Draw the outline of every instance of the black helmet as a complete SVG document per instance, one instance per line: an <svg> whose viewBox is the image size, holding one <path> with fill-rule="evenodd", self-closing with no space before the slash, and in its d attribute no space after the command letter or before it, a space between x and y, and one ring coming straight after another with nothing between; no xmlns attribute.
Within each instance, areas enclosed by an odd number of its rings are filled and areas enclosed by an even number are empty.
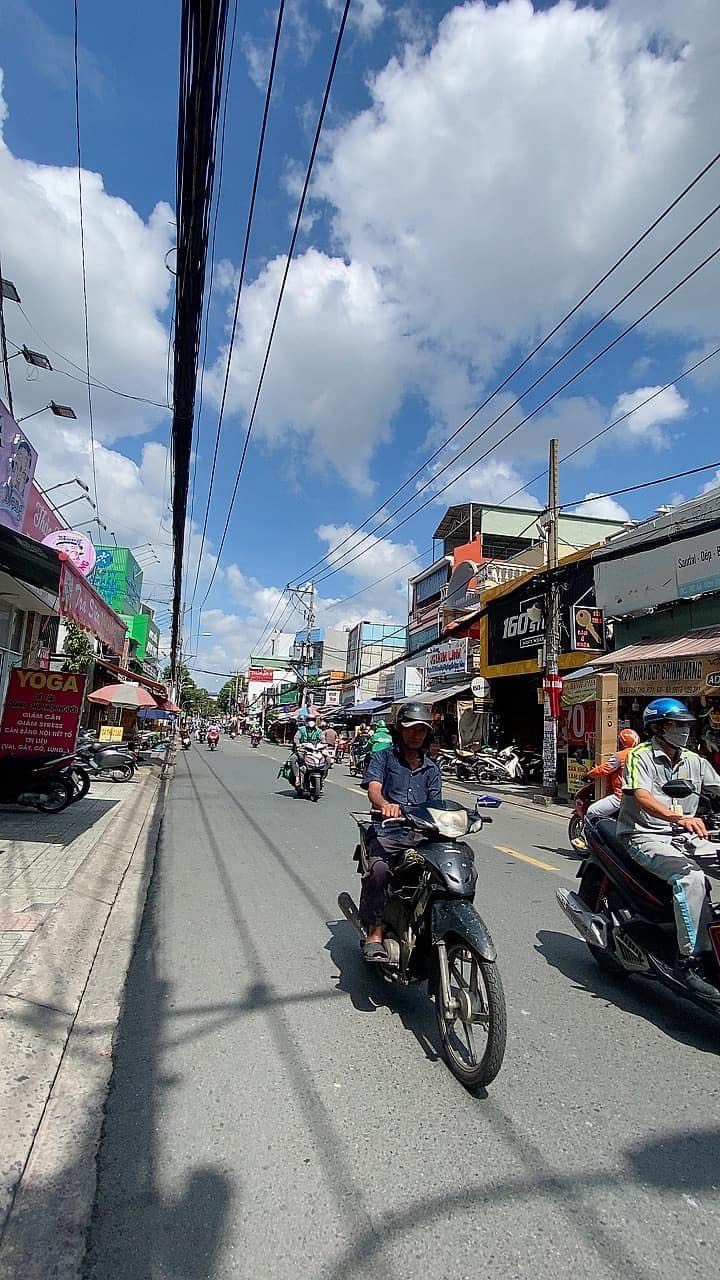
<svg viewBox="0 0 720 1280"><path fill-rule="evenodd" d="M399 706L395 722L398 729L420 724L430 730L432 729L432 718L429 706L418 702L410 702Z"/></svg>

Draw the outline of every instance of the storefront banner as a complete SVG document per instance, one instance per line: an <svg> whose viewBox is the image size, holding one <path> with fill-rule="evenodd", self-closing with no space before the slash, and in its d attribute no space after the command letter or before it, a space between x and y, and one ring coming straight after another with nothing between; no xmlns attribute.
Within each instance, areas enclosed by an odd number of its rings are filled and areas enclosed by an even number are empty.
<svg viewBox="0 0 720 1280"><path fill-rule="evenodd" d="M72 530L60 529L50 533L42 539L42 543L58 551L64 552L74 565L77 570L84 576L90 573L94 567L96 558L95 548L90 538L84 533Z"/></svg>
<svg viewBox="0 0 720 1280"><path fill-rule="evenodd" d="M596 733L596 702L592 701L578 702L570 708L564 709L562 737L567 749L567 773L568 795L572 798L584 779L585 775L594 764Z"/></svg>
<svg viewBox="0 0 720 1280"><path fill-rule="evenodd" d="M30 488L30 493L23 522L22 533L26 536L36 541L43 541L49 534L65 528L62 521L52 508L50 503L41 492L34 482Z"/></svg>
<svg viewBox="0 0 720 1280"><path fill-rule="evenodd" d="M116 656L122 655L125 641L125 628L121 622L67 559L62 556L59 589L59 607L60 615L73 621L96 636Z"/></svg>
<svg viewBox="0 0 720 1280"><path fill-rule="evenodd" d="M69 754L74 752L84 694L86 678L84 674L58 672L16 667L11 671L0 730L0 753L9 752L14 755L47 754Z"/></svg>
<svg viewBox="0 0 720 1280"><path fill-rule="evenodd" d="M703 535L684 543L682 551L677 553L676 560L677 593L679 598L685 598L720 589L720 530L716 530L711 533Z"/></svg>
<svg viewBox="0 0 720 1280"><path fill-rule="evenodd" d="M28 503L31 496L32 485L37 459L37 453L4 404L0 400L0 524L17 532L22 532Z"/></svg>
<svg viewBox="0 0 720 1280"><path fill-rule="evenodd" d="M433 679L452 675L468 673L468 639L464 638L458 641L448 642L434 646L427 650L426 657L426 676L429 683Z"/></svg>
<svg viewBox="0 0 720 1280"><path fill-rule="evenodd" d="M123 738L123 726L117 726L105 725L100 728L99 737L99 742L121 742Z"/></svg>
<svg viewBox="0 0 720 1280"><path fill-rule="evenodd" d="M271 669L255 668L249 668L247 675L248 683L273 683L273 672Z"/></svg>
<svg viewBox="0 0 720 1280"><path fill-rule="evenodd" d="M633 696L653 698L660 696L673 696L688 697L714 694L720 697L720 653L712 655L689 657L671 657L663 659L619 663L614 666L619 682L619 696Z"/></svg>
<svg viewBox="0 0 720 1280"><path fill-rule="evenodd" d="M517 592L490 603L488 614L489 664L493 666L532 659L536 651L543 646L545 639L545 599L541 596L520 600Z"/></svg>
<svg viewBox="0 0 720 1280"><path fill-rule="evenodd" d="M563 683L561 698L561 707L571 707L579 703L584 703L595 699L597 695L597 678L594 674L574 679L566 679Z"/></svg>

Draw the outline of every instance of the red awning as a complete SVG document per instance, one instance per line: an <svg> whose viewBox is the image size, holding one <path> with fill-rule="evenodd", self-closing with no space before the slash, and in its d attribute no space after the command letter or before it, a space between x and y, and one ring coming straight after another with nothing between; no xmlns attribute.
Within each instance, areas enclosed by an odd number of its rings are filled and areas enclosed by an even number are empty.
<svg viewBox="0 0 720 1280"><path fill-rule="evenodd" d="M97 659L100 665L127 681L138 684L148 689L158 701L158 705L162 705L162 701L167 698L167 689L165 685L148 677L141 675L114 662L104 659Z"/></svg>

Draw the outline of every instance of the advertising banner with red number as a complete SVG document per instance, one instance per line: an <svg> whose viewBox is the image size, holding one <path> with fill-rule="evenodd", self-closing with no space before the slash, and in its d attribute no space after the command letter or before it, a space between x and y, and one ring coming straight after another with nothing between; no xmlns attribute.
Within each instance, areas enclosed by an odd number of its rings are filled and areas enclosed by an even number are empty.
<svg viewBox="0 0 720 1280"><path fill-rule="evenodd" d="M86 675L17 667L11 670L0 730L0 755L60 754L72 753L75 748L86 680Z"/></svg>
<svg viewBox="0 0 720 1280"><path fill-rule="evenodd" d="M585 774L595 764L596 714L596 702L592 701L577 702L569 708L563 708L564 736L567 742L567 769L568 791L572 798L580 785Z"/></svg>
<svg viewBox="0 0 720 1280"><path fill-rule="evenodd" d="M125 626L117 616L87 582L69 560L60 552L62 562L61 567L59 590L59 608L61 616L70 619L96 636L114 655L122 656L125 639Z"/></svg>

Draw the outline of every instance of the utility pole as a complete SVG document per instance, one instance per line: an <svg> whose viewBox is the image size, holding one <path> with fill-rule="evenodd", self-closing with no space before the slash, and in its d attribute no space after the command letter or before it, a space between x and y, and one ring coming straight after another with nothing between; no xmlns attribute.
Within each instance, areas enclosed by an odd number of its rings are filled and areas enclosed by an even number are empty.
<svg viewBox="0 0 720 1280"><path fill-rule="evenodd" d="M557 571L558 561L559 475L559 441L553 438L550 442L549 463L548 506L545 518L547 545L547 568L548 580L545 655L543 750L543 793L549 797L554 797L557 790L557 731L559 704L559 686L558 662L560 646L560 597Z"/></svg>
<svg viewBox="0 0 720 1280"><path fill-rule="evenodd" d="M2 264L0 259L0 356L3 364L8 407L12 417L14 417L14 412L7 345L4 311L4 290L2 280Z"/></svg>
<svg viewBox="0 0 720 1280"><path fill-rule="evenodd" d="M304 689L307 690L309 675L311 647L311 635L314 625L315 615L314 606L315 584L311 581L306 590L309 597L307 608L306 627L305 643L303 649L303 671Z"/></svg>

